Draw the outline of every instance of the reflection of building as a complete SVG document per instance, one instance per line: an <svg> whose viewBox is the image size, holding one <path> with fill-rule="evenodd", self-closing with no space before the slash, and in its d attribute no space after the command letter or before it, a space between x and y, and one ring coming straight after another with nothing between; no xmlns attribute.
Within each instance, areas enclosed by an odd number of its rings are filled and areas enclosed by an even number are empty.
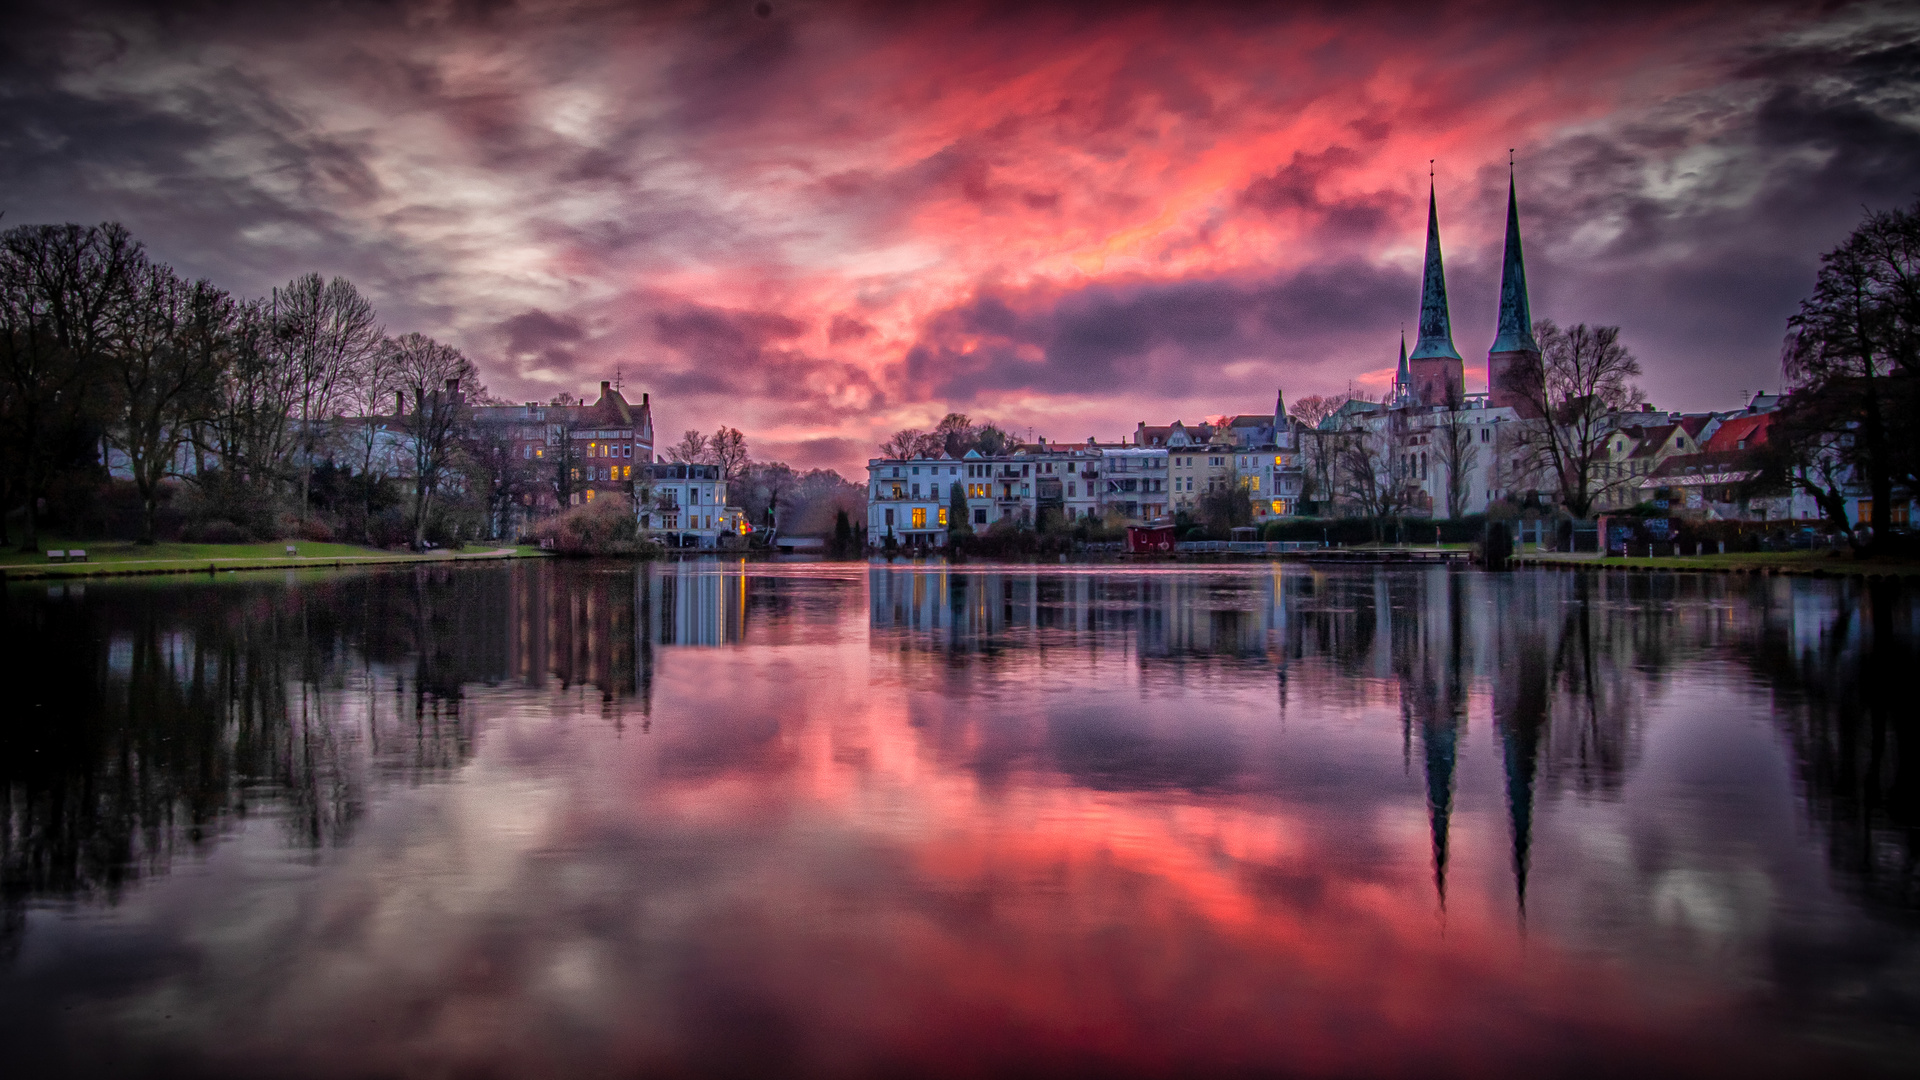
<svg viewBox="0 0 1920 1080"><path fill-rule="evenodd" d="M748 578L743 561L716 562L681 560L664 565L648 564L642 570L644 577L643 606L646 638L652 643L663 645L711 645L736 644L744 639L747 624Z"/></svg>
<svg viewBox="0 0 1920 1080"><path fill-rule="evenodd" d="M1225 588L1218 579L1200 575L1126 575L1013 570L978 572L905 566L876 566L869 569L870 623L875 628L914 631L914 640L933 648L986 651L1012 647L1045 631L1050 639L1122 635L1142 658L1181 656L1265 656L1270 634L1284 625L1283 609L1275 601L1279 573L1249 577L1236 588Z"/></svg>

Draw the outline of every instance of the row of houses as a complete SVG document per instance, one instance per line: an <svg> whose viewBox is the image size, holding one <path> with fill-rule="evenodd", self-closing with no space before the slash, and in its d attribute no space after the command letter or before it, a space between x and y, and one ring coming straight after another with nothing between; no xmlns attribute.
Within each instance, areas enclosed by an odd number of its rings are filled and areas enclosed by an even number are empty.
<svg viewBox="0 0 1920 1080"><path fill-rule="evenodd" d="M1403 334L1395 377L1382 401L1351 400L1310 427L1290 415L1278 394L1272 412L1229 416L1207 423L1138 424L1130 439L1114 443L1055 444L1040 440L995 456L877 458L869 460L869 543L935 547L946 542L959 488L968 525L978 530L997 522L1036 522L1052 511L1068 520L1117 517L1134 524L1197 513L1208 494L1238 491L1253 522L1300 514L1452 517L1482 514L1495 502L1550 505L1563 501L1559 480L1534 451L1547 420L1523 388L1544 362L1531 314L1515 188L1510 178L1499 306L1486 362L1487 392L1465 393L1464 360L1454 344L1435 201L1431 190L1417 340L1410 352ZM1752 487L1780 397L1762 393L1734 410L1686 413L1643 407L1598 418L1589 487L1596 513L1651 503L1696 518L1770 521L1819 519L1819 505L1803 491L1755 493ZM1871 512L1862 492L1848 512L1863 521ZM1904 526L1909 505L1901 505L1892 518Z"/></svg>

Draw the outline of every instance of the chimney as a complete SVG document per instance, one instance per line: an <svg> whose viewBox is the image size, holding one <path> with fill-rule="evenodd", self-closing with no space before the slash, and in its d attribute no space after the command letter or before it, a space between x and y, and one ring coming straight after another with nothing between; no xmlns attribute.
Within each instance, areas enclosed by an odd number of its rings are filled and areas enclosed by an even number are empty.
<svg viewBox="0 0 1920 1080"><path fill-rule="evenodd" d="M446 379L445 385L445 389L449 396L455 395L458 391L459 381L457 378Z"/></svg>
<svg viewBox="0 0 1920 1080"><path fill-rule="evenodd" d="M609 395L611 384L610 380L603 380L600 384L600 394L603 399Z"/></svg>
<svg viewBox="0 0 1920 1080"><path fill-rule="evenodd" d="M645 406L649 404L649 394L643 391L642 401L642 405Z"/></svg>
<svg viewBox="0 0 1920 1080"><path fill-rule="evenodd" d="M404 391L395 390L395 415L400 416L405 414L405 404Z"/></svg>

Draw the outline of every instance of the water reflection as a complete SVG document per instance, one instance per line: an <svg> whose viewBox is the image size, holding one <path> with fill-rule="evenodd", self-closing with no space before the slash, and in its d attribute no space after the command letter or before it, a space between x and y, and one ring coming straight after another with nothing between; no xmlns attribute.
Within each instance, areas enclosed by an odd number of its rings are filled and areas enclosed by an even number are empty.
<svg viewBox="0 0 1920 1080"><path fill-rule="evenodd" d="M1920 617L1910 591L1844 582L1424 570L1322 573L1296 566L1131 572L1064 567L779 568L710 560L663 565L557 564L7 590L3 669L15 699L0 723L2 1034L42 1067L97 1072L164 1059L180 1072L247 1072L269 1059L293 1072L988 1071L1038 1063L1093 1072L1282 1067L1306 1073L1741 1068L1777 1073L1837 1054L1895 1069L1912 1043L1916 931L1914 721L1895 680L1919 661ZM191 1014L190 1030L164 1028L146 1010Z"/></svg>

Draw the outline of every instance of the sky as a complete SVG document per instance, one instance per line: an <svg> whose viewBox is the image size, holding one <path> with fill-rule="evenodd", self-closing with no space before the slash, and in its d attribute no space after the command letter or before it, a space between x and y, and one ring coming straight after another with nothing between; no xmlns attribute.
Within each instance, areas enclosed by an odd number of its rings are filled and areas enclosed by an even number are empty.
<svg viewBox="0 0 1920 1080"><path fill-rule="evenodd" d="M617 373L630 398L650 392L663 446L685 428L740 427L756 458L858 471L886 434L958 411L1053 440L1118 439L1145 423L1272 410L1275 394L1381 393L1417 312L1429 169L1438 204L1456 342L1475 390L1494 334L1509 155L1517 182L1535 318L1621 326L1651 400L1665 409L1731 408L1780 383L1779 342L1820 261L1871 210L1911 205L1920 194L1920 15L1897 4L1103 3L551 2L74 4L13 5L0 47L0 224L119 220L178 270L254 296L309 270L348 277L377 303L389 333L423 332L465 350L497 397L515 401L594 393Z"/></svg>

